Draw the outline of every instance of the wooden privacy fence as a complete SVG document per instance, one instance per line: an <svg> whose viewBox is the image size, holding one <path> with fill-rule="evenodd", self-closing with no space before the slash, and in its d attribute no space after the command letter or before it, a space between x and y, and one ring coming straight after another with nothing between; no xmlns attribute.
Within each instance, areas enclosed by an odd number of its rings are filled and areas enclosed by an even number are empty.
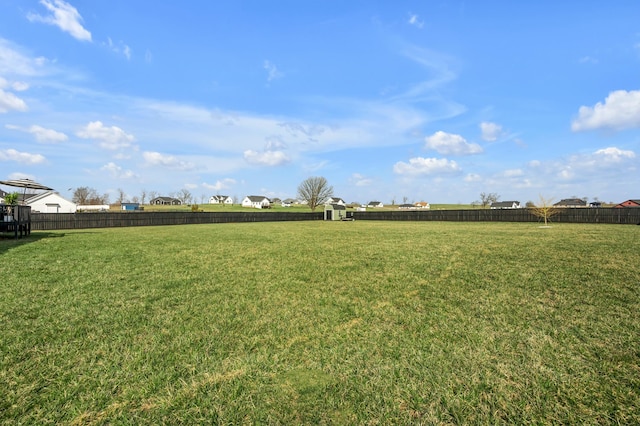
<svg viewBox="0 0 640 426"><path fill-rule="evenodd" d="M215 223L290 221L323 220L323 212L157 212L94 212L90 213L31 213L31 230L49 230L141 226L150 226ZM527 209L504 209L500 210L480 209L466 210L380 211L353 212L354 220L414 221L455 221L478 222L488 221L499 222L542 222L542 219L535 216ZM640 208L565 208L551 218L551 223L591 223L614 224L640 224Z"/></svg>
<svg viewBox="0 0 640 426"><path fill-rule="evenodd" d="M378 211L354 212L354 220L388 220L411 221L455 221L478 222L486 221L505 222L543 222L543 219L536 216L528 209L473 209L469 210L420 210L398 211ZM549 220L553 223L592 223L615 224L640 224L640 208L563 208Z"/></svg>
<svg viewBox="0 0 640 426"><path fill-rule="evenodd" d="M322 220L322 212L310 213L303 213L247 212L93 212L91 213L33 213L31 220L31 230L38 230L74 229L143 226L152 226L213 223L254 222L289 221Z"/></svg>

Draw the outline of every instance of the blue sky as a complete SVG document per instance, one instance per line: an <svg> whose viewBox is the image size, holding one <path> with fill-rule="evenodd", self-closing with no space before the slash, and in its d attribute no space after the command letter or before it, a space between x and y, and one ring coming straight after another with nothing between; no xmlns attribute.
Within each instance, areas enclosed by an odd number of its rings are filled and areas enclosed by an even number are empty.
<svg viewBox="0 0 640 426"><path fill-rule="evenodd" d="M608 2L508 1L189 1L143 2L116 0L0 0L0 179L26 177L48 184L70 199L74 187L88 186L115 199L119 188L132 199L145 190L165 196L187 188L198 202L212 195L294 197L299 183L309 176L324 176L345 201L468 203L479 199L480 192L500 194L501 200L537 201L540 195L557 200L574 196L618 202L640 196L640 2L633 0Z"/></svg>

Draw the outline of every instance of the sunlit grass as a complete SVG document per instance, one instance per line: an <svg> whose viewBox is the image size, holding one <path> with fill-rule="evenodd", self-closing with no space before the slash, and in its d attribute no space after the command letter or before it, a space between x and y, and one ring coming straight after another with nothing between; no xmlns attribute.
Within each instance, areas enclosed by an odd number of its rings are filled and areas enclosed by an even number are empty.
<svg viewBox="0 0 640 426"><path fill-rule="evenodd" d="M547 423L640 423L640 315L640 226L560 225L541 230L536 224L396 223L358 221L354 222L257 223L128 228L38 233L27 241L0 240L0 323L0 423L38 424L278 423L283 424Z"/></svg>

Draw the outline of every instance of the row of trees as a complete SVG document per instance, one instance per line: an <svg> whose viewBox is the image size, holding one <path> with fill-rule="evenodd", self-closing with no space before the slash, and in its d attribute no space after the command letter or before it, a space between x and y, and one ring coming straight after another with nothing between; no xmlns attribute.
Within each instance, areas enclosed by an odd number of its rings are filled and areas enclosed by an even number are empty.
<svg viewBox="0 0 640 426"><path fill-rule="evenodd" d="M110 198L109 194L99 194L96 189L88 187L79 187L74 190L72 197L73 202L80 205L97 205L110 204ZM124 190L118 188L116 194L115 204L120 204L130 202L144 204L161 195L156 191L149 191L145 189L141 190L140 194L136 196L128 197ZM169 193L170 197L179 199L184 204L190 204L194 201L194 197L188 189L183 189L175 193Z"/></svg>
<svg viewBox="0 0 640 426"><path fill-rule="evenodd" d="M311 177L304 180L298 187L298 198L306 202L312 211L316 210L318 206L323 204L327 199L333 196L333 188L324 177ZM72 200L75 203L81 205L97 205L110 204L110 199L109 194L99 194L96 189L84 186L76 188L73 193ZM143 204L159 196L157 191L153 191L141 190L140 195L128 198L124 190L118 188L117 195L116 204L121 204L127 202L135 202ZM195 199L188 189L183 189L176 193L168 194L173 198L177 198L184 204L191 204ZM205 195L201 201L204 202Z"/></svg>

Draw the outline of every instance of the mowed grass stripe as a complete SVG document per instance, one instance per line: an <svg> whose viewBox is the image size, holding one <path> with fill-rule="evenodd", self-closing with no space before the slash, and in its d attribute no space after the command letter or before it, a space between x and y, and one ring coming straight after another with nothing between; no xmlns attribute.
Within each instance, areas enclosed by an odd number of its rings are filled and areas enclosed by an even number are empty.
<svg viewBox="0 0 640 426"><path fill-rule="evenodd" d="M342 223L309 222L228 224L130 228L38 233L26 241L0 241L0 317L3 330L0 336L0 419L1 423L48 424L272 423L281 424L552 423L640 423L640 317L640 227L601 225L559 225L541 230L536 224L404 222L354 222Z"/></svg>

